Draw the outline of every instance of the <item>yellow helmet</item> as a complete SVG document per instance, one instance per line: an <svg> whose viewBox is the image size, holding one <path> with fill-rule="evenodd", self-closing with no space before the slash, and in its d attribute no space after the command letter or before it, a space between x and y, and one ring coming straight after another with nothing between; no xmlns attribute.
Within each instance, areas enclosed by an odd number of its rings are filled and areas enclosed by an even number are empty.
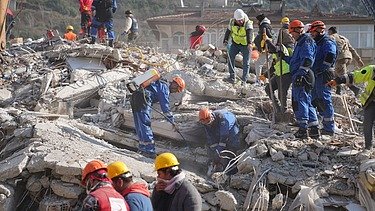
<svg viewBox="0 0 375 211"><path fill-rule="evenodd" d="M112 163L107 166L108 172L108 176L111 180L112 179L115 177L120 176L120 175L129 173L129 177L131 175L129 170L125 163L120 161L117 161ZM127 174L126 177L128 177Z"/></svg>
<svg viewBox="0 0 375 211"><path fill-rule="evenodd" d="M66 27L66 30L74 30L73 26L69 25Z"/></svg>
<svg viewBox="0 0 375 211"><path fill-rule="evenodd" d="M289 23L290 21L288 17L284 17L281 19L281 23Z"/></svg>
<svg viewBox="0 0 375 211"><path fill-rule="evenodd" d="M154 163L155 167L156 172L157 171L161 169L175 166L179 165L179 163L177 159L174 154L167 152L168 153L163 153L157 156Z"/></svg>

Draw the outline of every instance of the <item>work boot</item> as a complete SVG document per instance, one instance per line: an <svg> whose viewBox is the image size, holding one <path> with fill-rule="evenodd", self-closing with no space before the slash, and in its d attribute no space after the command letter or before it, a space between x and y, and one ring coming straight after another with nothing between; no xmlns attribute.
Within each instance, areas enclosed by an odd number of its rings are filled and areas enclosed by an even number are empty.
<svg viewBox="0 0 375 211"><path fill-rule="evenodd" d="M115 46L113 44L113 39L110 39L109 42L109 46L111 47Z"/></svg>
<svg viewBox="0 0 375 211"><path fill-rule="evenodd" d="M359 96L360 89L357 87L353 85L349 86L349 89L351 89L357 98L358 94Z"/></svg>
<svg viewBox="0 0 375 211"><path fill-rule="evenodd" d="M235 84L236 80L235 82L235 78L229 77L228 78L224 78L223 81L228 83Z"/></svg>
<svg viewBox="0 0 375 211"><path fill-rule="evenodd" d="M320 136L318 127L316 126L314 126L310 128L309 133L309 137L311 137L313 139L319 139Z"/></svg>
<svg viewBox="0 0 375 211"><path fill-rule="evenodd" d="M95 37L91 37L91 42L90 40L89 44L95 44L96 40L96 38Z"/></svg>
<svg viewBox="0 0 375 211"><path fill-rule="evenodd" d="M307 134L307 129L302 128L298 128L300 129L295 133L294 134L295 138L303 139L307 139L308 135Z"/></svg>
<svg viewBox="0 0 375 211"><path fill-rule="evenodd" d="M321 135L325 135L332 136L334 135L334 132L331 132L323 129L320 131Z"/></svg>

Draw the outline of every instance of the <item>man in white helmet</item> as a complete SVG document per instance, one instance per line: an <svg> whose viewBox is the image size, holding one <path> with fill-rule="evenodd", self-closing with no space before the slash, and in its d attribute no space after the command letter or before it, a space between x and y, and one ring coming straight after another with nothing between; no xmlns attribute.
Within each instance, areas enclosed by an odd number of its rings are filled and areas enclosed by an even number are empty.
<svg viewBox="0 0 375 211"><path fill-rule="evenodd" d="M250 57L252 48L253 32L252 34L253 27L253 23L244 12L243 10L237 9L234 13L234 18L230 19L228 27L225 34L223 44L228 46L228 40L230 36L232 40L231 46L230 44L229 49L229 59L228 67L230 75L229 77L224 79L224 81L234 84L235 82L235 74L234 70L235 64L235 57L240 51L243 56L243 72L241 80L242 80L242 85L245 85L247 80L250 64Z"/></svg>

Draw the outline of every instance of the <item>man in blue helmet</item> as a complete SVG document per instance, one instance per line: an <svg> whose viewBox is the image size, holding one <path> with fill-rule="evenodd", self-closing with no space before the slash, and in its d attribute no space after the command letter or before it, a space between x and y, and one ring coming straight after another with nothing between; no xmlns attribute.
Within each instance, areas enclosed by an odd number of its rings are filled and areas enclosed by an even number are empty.
<svg viewBox="0 0 375 211"><path fill-rule="evenodd" d="M316 50L316 45L313 39L308 34L304 33L304 26L302 22L298 20L293 20L289 26L289 32L296 41L294 50L292 56L283 58L289 63L290 71L292 75L292 106L299 129L294 135L297 138L305 139L309 136L312 138L319 138L318 121L316 111L311 102L312 97L311 95L311 91L315 83L314 75L312 69L315 60ZM308 134L308 128L311 128Z"/></svg>
<svg viewBox="0 0 375 211"><path fill-rule="evenodd" d="M317 51L315 61L312 69L314 73L315 77L315 85L312 91L312 102L313 106L317 108L318 113L322 116L322 120L323 128L321 131L321 135L328 135L332 136L334 133L334 110L332 102L331 87L326 85L327 82L333 79L334 75L334 67L337 56L336 42L327 35L326 36L325 31L326 25L321 21L313 21L309 30L312 37L315 41L317 45Z"/></svg>

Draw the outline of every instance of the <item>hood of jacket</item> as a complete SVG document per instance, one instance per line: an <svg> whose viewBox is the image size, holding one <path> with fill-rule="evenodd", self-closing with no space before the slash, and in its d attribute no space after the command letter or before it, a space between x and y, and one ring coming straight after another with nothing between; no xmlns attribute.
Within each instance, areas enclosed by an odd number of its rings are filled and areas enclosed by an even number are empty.
<svg viewBox="0 0 375 211"><path fill-rule="evenodd" d="M124 190L121 194L121 195L125 197L127 195L130 193L139 193L145 195L145 196L150 197L150 193L148 189L146 184L140 183L133 183L133 184Z"/></svg>

